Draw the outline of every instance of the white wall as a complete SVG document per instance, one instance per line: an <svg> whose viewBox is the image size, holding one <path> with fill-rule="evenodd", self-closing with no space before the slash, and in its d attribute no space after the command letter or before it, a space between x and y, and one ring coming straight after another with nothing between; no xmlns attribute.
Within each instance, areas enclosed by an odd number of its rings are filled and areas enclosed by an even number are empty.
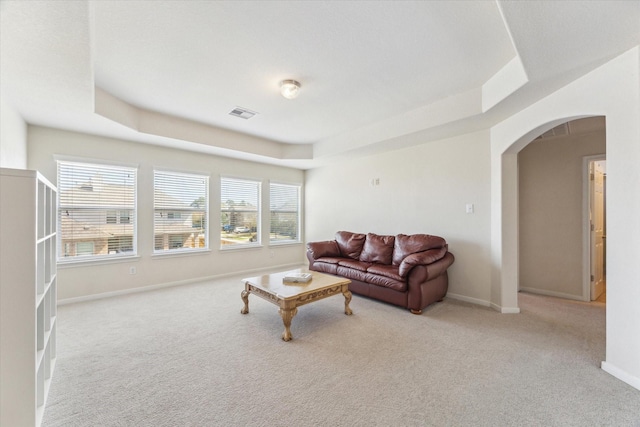
<svg viewBox="0 0 640 427"><path fill-rule="evenodd" d="M519 247L519 286L521 290L566 298L581 300L584 292L583 269L583 183L585 175L583 161L584 156L606 153L605 130L596 132L569 135L533 141L518 153Z"/></svg>
<svg viewBox="0 0 640 427"><path fill-rule="evenodd" d="M484 131L358 159L307 171L306 180L306 241L333 239L335 232L340 230L391 235L421 233L437 235L445 238L456 260L449 270L449 297L455 297L485 305L489 305L490 295L490 180L489 133ZM474 204L475 214L466 214L465 208L467 203ZM370 185L372 179L379 179L379 185Z"/></svg>
<svg viewBox="0 0 640 427"><path fill-rule="evenodd" d="M296 265L303 262L304 244L268 247L268 197L269 180L303 184L304 172L299 170L171 149L167 148L39 127L29 126L29 168L38 170L54 183L58 182L54 156L69 156L90 161L94 159L121 164L138 165L138 259L122 262L100 263L60 267L58 272L59 300L84 297L90 295L124 291L141 287L184 282L195 279L274 267ZM210 252L202 254L153 256L153 167L180 171L210 174ZM221 174L263 180L262 248L219 251L219 218L220 200L219 179ZM136 266L137 274L129 275L130 266ZM230 283L240 291L241 283Z"/></svg>
<svg viewBox="0 0 640 427"><path fill-rule="evenodd" d="M0 167L19 169L25 169L27 165L27 126L25 122L16 110L11 106L7 100L0 96Z"/></svg>
<svg viewBox="0 0 640 427"><path fill-rule="evenodd" d="M499 304L517 304L518 273L516 261L518 257L517 190L513 187L517 179L517 169L514 165L517 153L537 135L571 119L588 116L605 116L607 149L607 289L606 360L602 365L603 369L640 390L640 312L637 305L640 300L640 213L640 197L630 197L640 194L640 90L640 46L625 53L492 128L491 133L492 187L492 257L494 264L492 288L493 296Z"/></svg>

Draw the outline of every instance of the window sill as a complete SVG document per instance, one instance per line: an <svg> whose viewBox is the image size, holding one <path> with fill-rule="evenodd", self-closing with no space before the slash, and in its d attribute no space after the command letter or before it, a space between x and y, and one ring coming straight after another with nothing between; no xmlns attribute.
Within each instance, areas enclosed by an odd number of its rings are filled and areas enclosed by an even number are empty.
<svg viewBox="0 0 640 427"><path fill-rule="evenodd" d="M163 252L154 252L151 256L152 259L159 259L169 257L186 257L196 255L204 255L212 253L210 249L197 249L195 250L170 250Z"/></svg>
<svg viewBox="0 0 640 427"><path fill-rule="evenodd" d="M262 244L254 244L250 245L244 244L245 245L241 244L242 245L225 245L220 247L220 251L223 252L230 251L249 250L254 249L252 250L261 249L264 247Z"/></svg>
<svg viewBox="0 0 640 427"><path fill-rule="evenodd" d="M62 269L78 267L85 267L97 265L113 264L120 263L125 263L134 261L137 262L141 257L138 255L133 255L129 256L125 256L108 258L95 258L77 259L57 261L57 268Z"/></svg>
<svg viewBox="0 0 640 427"><path fill-rule="evenodd" d="M304 244L300 241L295 241L291 240L289 241L274 241L269 243L269 246L286 246L300 245Z"/></svg>

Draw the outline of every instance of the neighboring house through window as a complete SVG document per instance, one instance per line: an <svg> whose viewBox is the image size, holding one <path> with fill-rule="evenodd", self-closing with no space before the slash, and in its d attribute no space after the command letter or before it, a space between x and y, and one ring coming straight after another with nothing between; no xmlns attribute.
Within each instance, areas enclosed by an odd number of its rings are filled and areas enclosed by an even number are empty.
<svg viewBox="0 0 640 427"><path fill-rule="evenodd" d="M115 224L119 223L122 224L126 224L130 223L131 212L126 210L121 211L111 210L107 212L107 224Z"/></svg>
<svg viewBox="0 0 640 427"><path fill-rule="evenodd" d="M261 182L257 181L233 178L221 177L221 248L227 248L249 246L255 246L260 244L260 218Z"/></svg>
<svg viewBox="0 0 640 427"><path fill-rule="evenodd" d="M154 247L156 253L168 253L174 250L188 251L208 248L207 228L208 230L208 188L209 176L203 175L189 174L155 170L154 175Z"/></svg>
<svg viewBox="0 0 640 427"><path fill-rule="evenodd" d="M70 262L81 260L136 255L136 190L137 168L64 161L58 161L58 219L60 235L58 257L60 262Z"/></svg>
<svg viewBox="0 0 640 427"><path fill-rule="evenodd" d="M300 242L300 194L301 186L288 184L270 183L270 244Z"/></svg>

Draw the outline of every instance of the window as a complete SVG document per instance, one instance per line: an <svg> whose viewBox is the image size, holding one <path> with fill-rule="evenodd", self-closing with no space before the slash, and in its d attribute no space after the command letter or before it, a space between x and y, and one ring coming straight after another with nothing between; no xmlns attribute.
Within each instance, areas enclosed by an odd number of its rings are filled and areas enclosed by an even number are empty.
<svg viewBox="0 0 640 427"><path fill-rule="evenodd" d="M270 183L270 243L288 243L300 241L300 185L293 185Z"/></svg>
<svg viewBox="0 0 640 427"><path fill-rule="evenodd" d="M107 212L107 224L115 224L120 223L125 224L130 222L131 215L130 211L117 211L111 210Z"/></svg>
<svg viewBox="0 0 640 427"><path fill-rule="evenodd" d="M137 172L136 168L74 162L58 161L58 224L60 233L59 244L59 261L63 262L136 255L136 184Z"/></svg>
<svg viewBox="0 0 640 427"><path fill-rule="evenodd" d="M257 181L227 178L222 177L221 182L221 248L257 245L260 243L260 193L261 183Z"/></svg>
<svg viewBox="0 0 640 427"><path fill-rule="evenodd" d="M76 245L76 251L77 255L92 255L94 251L94 243L92 242L77 242Z"/></svg>
<svg viewBox="0 0 640 427"><path fill-rule="evenodd" d="M204 175L188 174L164 171L154 171L154 247L156 253L167 253L173 251L186 251L208 248L207 228L208 218L208 185L209 177Z"/></svg>
<svg viewBox="0 0 640 427"><path fill-rule="evenodd" d="M126 224L130 223L130 218L131 216L130 211L120 211L119 214L119 219L121 224Z"/></svg>

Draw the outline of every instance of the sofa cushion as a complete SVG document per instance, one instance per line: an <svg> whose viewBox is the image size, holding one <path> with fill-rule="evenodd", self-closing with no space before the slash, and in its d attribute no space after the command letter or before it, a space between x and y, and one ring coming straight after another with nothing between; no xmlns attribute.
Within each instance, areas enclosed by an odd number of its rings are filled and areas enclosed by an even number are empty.
<svg viewBox="0 0 640 427"><path fill-rule="evenodd" d="M358 260L362 251L364 243L365 243L366 235L364 234L348 232L349 231L338 231L336 234L336 242L342 256Z"/></svg>
<svg viewBox="0 0 640 427"><path fill-rule="evenodd" d="M337 264L341 261L346 259L347 258L339 257L323 257L316 259L315 262L321 262L333 264Z"/></svg>
<svg viewBox="0 0 640 427"><path fill-rule="evenodd" d="M357 280L363 282L367 282L366 278L368 274L367 272L354 269L338 265L337 268L336 274L345 278L353 280Z"/></svg>
<svg viewBox="0 0 640 427"><path fill-rule="evenodd" d="M395 236L378 235L373 233L368 233L360 256L360 261L382 264L391 264L394 247Z"/></svg>
<svg viewBox="0 0 640 427"><path fill-rule="evenodd" d="M398 266L378 264L372 264L367 270L367 272L374 274L383 276L388 277L395 280L405 280L399 273L399 268Z"/></svg>
<svg viewBox="0 0 640 427"><path fill-rule="evenodd" d="M311 254L314 259L318 259L324 257L340 257L340 251L337 244L335 240L330 241L311 242L307 244L307 249Z"/></svg>
<svg viewBox="0 0 640 427"><path fill-rule="evenodd" d="M370 273L367 273L365 277L364 281L371 284L388 288L401 292L405 292L407 289L407 282L403 280L396 280L391 278Z"/></svg>
<svg viewBox="0 0 640 427"><path fill-rule="evenodd" d="M424 234L418 234L410 235L400 234L396 236L395 241L392 260L393 265L399 265L405 257L413 253L424 251L430 249L438 249L446 246L446 241L441 237Z"/></svg>
<svg viewBox="0 0 640 427"><path fill-rule="evenodd" d="M360 271L366 272L369 266L373 264L365 262L355 260L342 258L343 259L339 259L338 265L354 269Z"/></svg>
<svg viewBox="0 0 640 427"><path fill-rule="evenodd" d="M327 262L316 261L310 269L314 271L322 272L330 274L337 274L337 268L339 267L338 264L326 263Z"/></svg>

